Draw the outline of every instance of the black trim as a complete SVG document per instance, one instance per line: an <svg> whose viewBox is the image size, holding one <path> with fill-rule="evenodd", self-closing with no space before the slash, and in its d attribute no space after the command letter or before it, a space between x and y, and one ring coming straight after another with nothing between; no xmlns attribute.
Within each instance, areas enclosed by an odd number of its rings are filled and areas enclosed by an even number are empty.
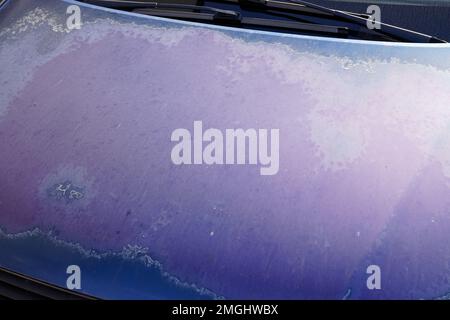
<svg viewBox="0 0 450 320"><path fill-rule="evenodd" d="M65 289L43 281L38 280L16 272L5 269L0 267L0 299L13 300L95 300L96 298L77 292Z"/></svg>

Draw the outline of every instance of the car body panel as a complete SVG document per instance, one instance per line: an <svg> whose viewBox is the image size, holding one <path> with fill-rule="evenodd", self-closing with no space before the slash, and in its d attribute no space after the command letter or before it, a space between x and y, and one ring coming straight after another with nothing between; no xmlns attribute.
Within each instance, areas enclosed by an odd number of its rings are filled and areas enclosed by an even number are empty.
<svg viewBox="0 0 450 320"><path fill-rule="evenodd" d="M0 12L0 265L65 287L67 265L80 265L83 277L82 292L106 298L140 298L327 299L434 298L445 295L450 289L450 101L450 46L445 44L421 45L344 40L235 29L138 15L90 6L73 1L45 0L37 1L10 1ZM279 129L279 171L273 175L261 175L259 165L175 165L171 160L173 130L184 127L192 132L194 121L201 121L206 128ZM382 290L369 290L366 285L368 265L379 265L383 274ZM81 6L82 27L71 31L66 25L68 5Z"/></svg>

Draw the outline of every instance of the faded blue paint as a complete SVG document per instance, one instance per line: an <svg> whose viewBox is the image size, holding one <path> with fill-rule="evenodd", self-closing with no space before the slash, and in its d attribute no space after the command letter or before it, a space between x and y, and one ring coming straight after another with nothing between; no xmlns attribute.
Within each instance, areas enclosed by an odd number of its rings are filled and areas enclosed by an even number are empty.
<svg viewBox="0 0 450 320"><path fill-rule="evenodd" d="M445 294L450 289L450 221L449 217L450 139L450 45L395 44L321 38L225 28L136 15L82 5L82 29L69 31L65 24L67 5L73 1L44 0L11 2L0 13L0 224L0 265L64 285L65 265L80 263L85 277L83 291L106 297L170 298L185 297L266 298L342 298L351 290L351 298L431 298ZM250 165L178 166L171 163L171 132L179 127L192 130L194 120L202 120L205 128L280 128L280 170L275 176L260 176L258 168ZM367 291L365 268L370 264L380 265L383 273L383 291Z"/></svg>

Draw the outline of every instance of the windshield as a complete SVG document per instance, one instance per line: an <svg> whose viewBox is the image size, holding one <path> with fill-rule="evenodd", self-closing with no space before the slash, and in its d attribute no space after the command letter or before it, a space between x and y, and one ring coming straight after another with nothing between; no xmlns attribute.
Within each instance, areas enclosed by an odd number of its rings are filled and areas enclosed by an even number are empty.
<svg viewBox="0 0 450 320"><path fill-rule="evenodd" d="M321 0L323 1L314 1L317 2L321 2L326 3L324 2L333 3L343 3L347 2L354 3L377 4L386 4L409 5L417 5L426 6L439 5L446 6L450 5L450 1L448 0L329 0L325 1Z"/></svg>
<svg viewBox="0 0 450 320"><path fill-rule="evenodd" d="M449 24L450 6L428 6L394 3L385 3L373 4L358 2L338 1L268 0L163 0L157 1L107 0L82 0L87 3L142 14L213 24L226 25L234 27L292 33L353 39L426 43L444 42L450 38Z"/></svg>
<svg viewBox="0 0 450 320"><path fill-rule="evenodd" d="M450 41L450 0L344 0L314 0L314 3L320 4L329 7L340 10L346 10L356 12L373 12L372 10L368 10L370 6L375 5L379 7L380 18L382 22L393 24L409 29L432 35L445 40Z"/></svg>

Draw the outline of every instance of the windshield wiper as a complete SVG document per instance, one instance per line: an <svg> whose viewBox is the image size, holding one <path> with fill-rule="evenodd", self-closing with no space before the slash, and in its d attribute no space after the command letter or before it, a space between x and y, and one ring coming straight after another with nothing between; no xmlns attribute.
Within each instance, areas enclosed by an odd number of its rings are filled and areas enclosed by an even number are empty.
<svg viewBox="0 0 450 320"><path fill-rule="evenodd" d="M211 2L224 3L234 3L247 10L258 10L273 16L277 16L273 11L293 13L297 16L277 14L294 21L244 17L238 11L221 9L208 6L177 3L152 2L146 1L111 0L84 0L83 2L111 8L128 10L138 13L163 17L191 20L197 21L229 24L242 27L257 27L283 29L299 32L322 33L333 35L339 37L352 37L364 39L375 39L389 41L398 41L428 43L446 43L443 40L421 33L380 22L381 29L368 29L367 24L368 15L332 9L301 0L289 0L285 1L269 0L210 0ZM341 26L325 25L317 22L312 23L298 17L300 15L315 14L327 19L345 21L358 26Z"/></svg>
<svg viewBox="0 0 450 320"><path fill-rule="evenodd" d="M344 37L348 36L348 28L339 26L333 26L284 20L269 19L249 17L243 17L238 11L220 9L208 6L168 3L120 0L84 0L83 2L91 4L110 8L131 10L136 13L151 15L155 16L190 20L208 22L217 22L224 23L235 26L248 27L262 27L282 29L299 32L323 33L340 37Z"/></svg>
<svg viewBox="0 0 450 320"><path fill-rule="evenodd" d="M157 15L162 15L166 11L168 17L173 17L189 19L190 18L206 19L212 21L221 20L221 19L234 21L233 20L239 21L241 18L240 13L235 11L215 8L206 6L203 6L184 4L166 3L156 2L130 1L124 0L85 0L83 2L105 7L121 9L135 9L147 14L154 13L161 13ZM192 11L185 11L190 10Z"/></svg>
<svg viewBox="0 0 450 320"><path fill-rule="evenodd" d="M305 1L301 0L275 1L277 0L234 0L243 5L257 5L266 9L283 10L287 10L300 13L321 13L329 16L330 17L339 18L356 24L364 27L373 32L381 34L395 39L398 41L421 43L446 43L446 41L440 39L432 36L407 29L392 25L380 22L381 29L371 29L367 28L367 20L370 18L367 15L344 11L337 10Z"/></svg>

